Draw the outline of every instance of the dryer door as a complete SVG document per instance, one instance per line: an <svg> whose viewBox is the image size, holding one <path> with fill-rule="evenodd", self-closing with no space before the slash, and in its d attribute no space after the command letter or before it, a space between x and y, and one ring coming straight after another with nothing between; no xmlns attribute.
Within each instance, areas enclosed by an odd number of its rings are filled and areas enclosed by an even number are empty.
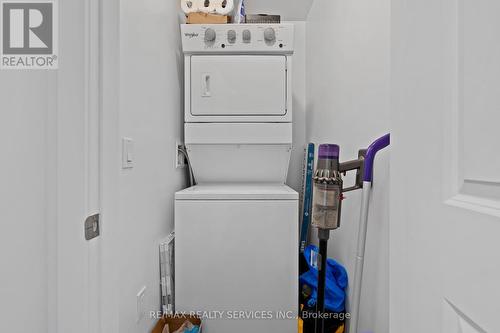
<svg viewBox="0 0 500 333"><path fill-rule="evenodd" d="M211 55L207 56L191 56L191 107L190 111L193 116L282 116L287 113L287 60L285 56L269 55Z"/></svg>

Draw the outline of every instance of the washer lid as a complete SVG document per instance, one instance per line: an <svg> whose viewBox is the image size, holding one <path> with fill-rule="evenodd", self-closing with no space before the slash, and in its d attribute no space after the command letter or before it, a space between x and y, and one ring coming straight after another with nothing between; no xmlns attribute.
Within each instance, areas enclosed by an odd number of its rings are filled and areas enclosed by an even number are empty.
<svg viewBox="0 0 500 333"><path fill-rule="evenodd" d="M175 193L175 200L298 200L298 193L286 185L278 184L200 184Z"/></svg>

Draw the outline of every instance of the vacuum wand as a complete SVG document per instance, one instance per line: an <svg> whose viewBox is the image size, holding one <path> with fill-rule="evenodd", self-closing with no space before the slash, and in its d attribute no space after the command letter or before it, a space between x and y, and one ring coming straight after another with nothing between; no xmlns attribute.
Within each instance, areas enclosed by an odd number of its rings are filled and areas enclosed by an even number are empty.
<svg viewBox="0 0 500 333"><path fill-rule="evenodd" d="M339 145L325 145L319 147L317 168L314 176L313 211L312 225L318 228L319 244L318 273L318 289L317 306L316 333L323 333L324 331L325 296L327 261L327 247L330 230L338 228L340 224L342 193L343 182L339 170Z"/></svg>

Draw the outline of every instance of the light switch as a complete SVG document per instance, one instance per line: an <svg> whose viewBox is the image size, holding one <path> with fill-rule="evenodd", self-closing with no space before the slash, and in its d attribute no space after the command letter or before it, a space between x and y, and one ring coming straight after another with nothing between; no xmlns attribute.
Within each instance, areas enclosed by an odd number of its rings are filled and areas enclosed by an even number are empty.
<svg viewBox="0 0 500 333"><path fill-rule="evenodd" d="M122 168L125 169L133 168L134 158L134 143L132 139L124 137L123 139L122 137Z"/></svg>

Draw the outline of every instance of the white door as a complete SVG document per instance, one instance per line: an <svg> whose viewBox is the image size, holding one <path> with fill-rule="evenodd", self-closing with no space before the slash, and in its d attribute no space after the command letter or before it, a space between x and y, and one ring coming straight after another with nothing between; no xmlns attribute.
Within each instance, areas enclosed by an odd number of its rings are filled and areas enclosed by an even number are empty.
<svg viewBox="0 0 500 333"><path fill-rule="evenodd" d="M498 18L500 3L496 0L453 0L407 1L393 0L392 5L392 129L391 197L391 285L391 332L500 333L500 155L497 150L500 140L500 22Z"/></svg>
<svg viewBox="0 0 500 333"><path fill-rule="evenodd" d="M32 70L18 70L0 71L0 134L3 151L0 167L1 231L0 246L1 269L0 276L0 332L89 333L99 332L99 323L100 239L86 241L84 235L84 221L86 217L99 212L99 118L97 73L98 41L96 33L98 26L98 2L93 0L59 0L59 69L54 71Z"/></svg>
<svg viewBox="0 0 500 333"><path fill-rule="evenodd" d="M191 56L191 115L198 116L218 115L223 116L267 115L272 116L285 115L287 111L287 87L286 56L276 56L241 55L233 56L228 55L217 56Z"/></svg>

